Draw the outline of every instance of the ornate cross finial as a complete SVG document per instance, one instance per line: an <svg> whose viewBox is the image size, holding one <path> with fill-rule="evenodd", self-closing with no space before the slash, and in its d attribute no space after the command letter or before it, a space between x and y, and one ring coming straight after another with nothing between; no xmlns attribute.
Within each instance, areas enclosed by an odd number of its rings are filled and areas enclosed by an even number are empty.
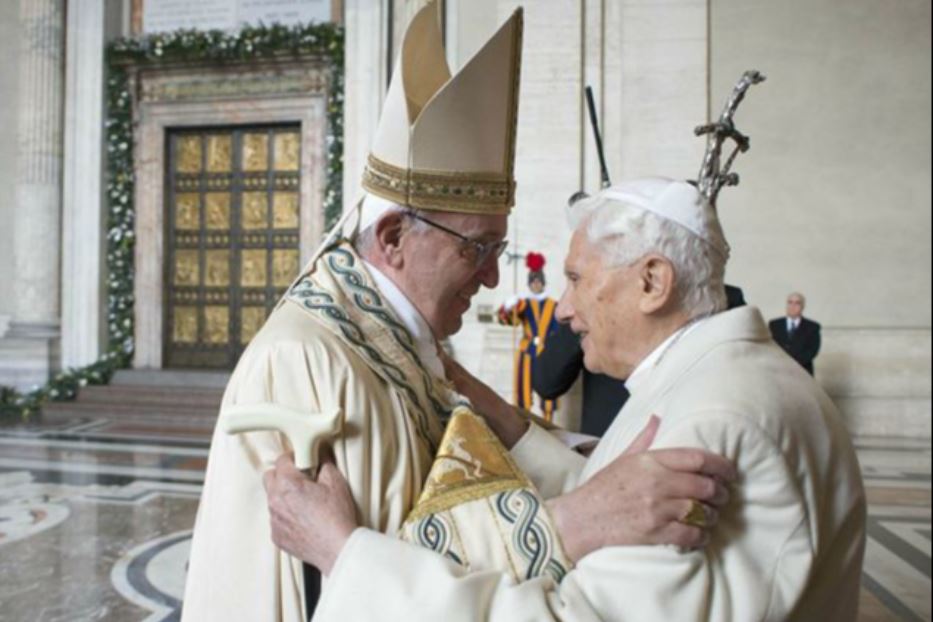
<svg viewBox="0 0 933 622"><path fill-rule="evenodd" d="M709 134L707 148L697 182L697 186L701 194L711 206L715 206L718 194L722 187L739 185L739 177L737 173L729 172L738 153L748 151L750 144L749 138L735 128L733 118L737 108L744 98L747 91L752 85L762 82L767 78L756 70L750 70L745 72L734 88L717 122L699 126L694 130L697 136ZM723 164L722 159L723 143L730 137L735 143L735 148Z"/></svg>

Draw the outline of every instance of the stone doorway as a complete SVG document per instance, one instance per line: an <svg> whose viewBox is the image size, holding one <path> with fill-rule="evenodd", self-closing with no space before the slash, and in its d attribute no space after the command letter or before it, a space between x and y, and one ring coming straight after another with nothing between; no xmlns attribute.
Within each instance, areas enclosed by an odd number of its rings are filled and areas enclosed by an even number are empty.
<svg viewBox="0 0 933 622"><path fill-rule="evenodd" d="M285 58L231 65L213 64L130 68L131 88L134 98L136 183L135 264L135 352L133 365L135 369L192 368L230 369L278 296L286 288L323 235L327 161L328 66L319 59ZM256 215L256 222L243 220L249 214Z"/></svg>

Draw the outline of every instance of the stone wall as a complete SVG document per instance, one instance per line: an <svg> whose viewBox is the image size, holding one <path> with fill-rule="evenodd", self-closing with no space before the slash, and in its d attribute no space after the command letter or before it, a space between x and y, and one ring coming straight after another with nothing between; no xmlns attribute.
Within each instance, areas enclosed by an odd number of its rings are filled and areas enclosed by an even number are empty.
<svg viewBox="0 0 933 622"><path fill-rule="evenodd" d="M929 329L863 328L831 328L824 329L824 344L820 355L815 361L817 378L842 412L850 428L862 435L898 436L931 439L931 335Z"/></svg>
<svg viewBox="0 0 933 622"><path fill-rule="evenodd" d="M785 294L796 289L808 294L807 314L824 325L824 351L816 360L817 375L858 433L931 437L931 338L931 95L930 2L909 0L885 7L868 0L807 1L711 0L711 81L715 105L742 70L753 65L768 74L768 81L754 91L738 116L739 125L752 135L752 150L737 166L743 177L741 187L723 194L723 220L734 249L728 279L744 287L747 298L772 317L783 314Z"/></svg>
<svg viewBox="0 0 933 622"><path fill-rule="evenodd" d="M0 12L4 17L0 22L0 58L5 59L0 65L0 188L12 189L16 183L17 121L19 63L15 61L19 53L19 0L0 0ZM12 192L4 192L0 198L0 338L5 332L6 326L13 311L12 288L13 277L12 268L14 262L13 237L14 206Z"/></svg>

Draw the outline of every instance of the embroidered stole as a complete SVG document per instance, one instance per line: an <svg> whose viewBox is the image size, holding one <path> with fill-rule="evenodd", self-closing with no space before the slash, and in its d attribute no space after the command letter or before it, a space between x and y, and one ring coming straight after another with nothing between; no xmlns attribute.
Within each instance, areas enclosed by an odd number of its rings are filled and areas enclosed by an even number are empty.
<svg viewBox="0 0 933 622"><path fill-rule="evenodd" d="M370 368L404 397L419 436L432 453L436 450L446 422L458 397L443 380L429 373L418 355L414 339L380 293L356 252L348 242L340 242L322 255L315 263L311 271L300 279L286 294L286 298L298 304L361 356Z"/></svg>

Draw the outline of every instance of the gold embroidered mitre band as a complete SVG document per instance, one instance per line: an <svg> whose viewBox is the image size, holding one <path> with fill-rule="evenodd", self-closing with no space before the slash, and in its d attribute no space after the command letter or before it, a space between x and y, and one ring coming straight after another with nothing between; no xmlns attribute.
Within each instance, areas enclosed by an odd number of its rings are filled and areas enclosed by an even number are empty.
<svg viewBox="0 0 933 622"><path fill-rule="evenodd" d="M494 570L507 573L517 582L547 575L558 584L572 567L539 493L514 462L509 453L481 417L464 407L454 409L420 499L401 528L401 539L432 550L473 571Z"/></svg>
<svg viewBox="0 0 933 622"><path fill-rule="evenodd" d="M479 214L508 214L515 201L514 163L523 23L522 9L518 9L457 74L452 76L446 60L436 3L431 2L418 12L407 29L362 181L365 190L395 203L413 208Z"/></svg>

